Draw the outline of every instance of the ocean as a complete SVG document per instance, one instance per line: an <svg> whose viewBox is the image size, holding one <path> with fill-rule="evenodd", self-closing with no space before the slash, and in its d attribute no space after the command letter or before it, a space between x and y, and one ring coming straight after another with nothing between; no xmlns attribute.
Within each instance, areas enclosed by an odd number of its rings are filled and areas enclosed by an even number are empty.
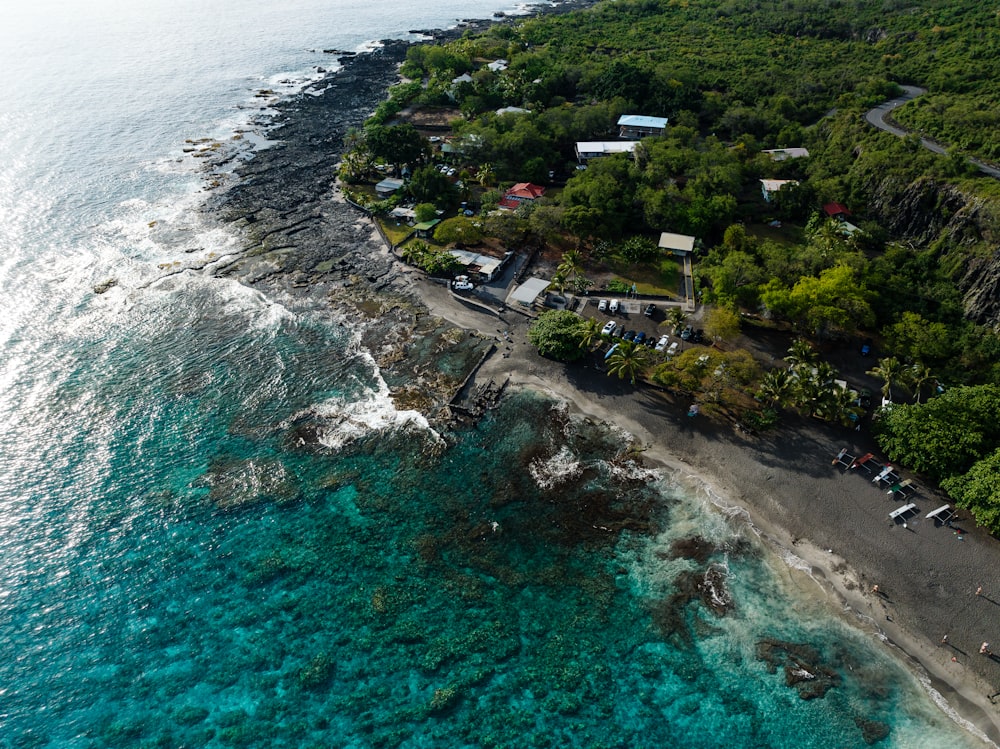
<svg viewBox="0 0 1000 749"><path fill-rule="evenodd" d="M372 41L514 9L496 0L462 0L429 8L402 2L147 0L143 2L38 0L5 8L0 26L0 59L8 78L0 128L0 456L0 747L765 747L982 747L922 679L891 657L874 628L840 613L792 557L761 544L747 518L701 487L632 463L616 428L573 418L564 406L530 393L515 393L476 426L441 435L419 413L394 409L376 359L338 310L304 308L212 274L182 269L238 250L237 238L201 213L204 179L190 142L240 136L265 148L258 90L289 96L335 61L324 49L361 50ZM321 414L327 427L320 441L305 446L296 429L304 414Z"/></svg>

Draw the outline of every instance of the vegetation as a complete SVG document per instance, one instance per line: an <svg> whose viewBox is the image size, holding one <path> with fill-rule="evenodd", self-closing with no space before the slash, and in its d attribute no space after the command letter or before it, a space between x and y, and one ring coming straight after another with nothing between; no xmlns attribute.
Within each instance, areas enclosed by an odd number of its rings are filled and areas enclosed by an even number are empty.
<svg viewBox="0 0 1000 749"><path fill-rule="evenodd" d="M540 314L528 330L528 339L538 350L541 355L567 362L574 361L582 357L587 349L584 342L588 335L586 322L580 316L570 311L562 310L551 310Z"/></svg>

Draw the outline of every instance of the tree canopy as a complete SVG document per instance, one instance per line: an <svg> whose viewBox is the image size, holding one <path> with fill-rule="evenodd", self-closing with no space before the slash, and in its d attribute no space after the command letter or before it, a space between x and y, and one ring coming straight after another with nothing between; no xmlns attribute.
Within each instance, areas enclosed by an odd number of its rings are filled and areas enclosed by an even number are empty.
<svg viewBox="0 0 1000 749"><path fill-rule="evenodd" d="M538 350L541 355L568 362L581 358L586 352L584 342L587 337L586 324L582 317L568 310L550 310L541 314L532 324L528 331L528 339Z"/></svg>

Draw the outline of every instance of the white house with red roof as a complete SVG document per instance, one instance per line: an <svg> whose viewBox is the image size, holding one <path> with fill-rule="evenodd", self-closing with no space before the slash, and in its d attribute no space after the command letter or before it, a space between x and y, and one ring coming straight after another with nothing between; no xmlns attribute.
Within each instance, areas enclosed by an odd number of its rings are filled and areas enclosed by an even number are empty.
<svg viewBox="0 0 1000 749"><path fill-rule="evenodd" d="M544 195L545 191L544 187L530 183L517 183L507 190L498 205L500 208L504 208L512 210L516 209L521 203L534 201Z"/></svg>

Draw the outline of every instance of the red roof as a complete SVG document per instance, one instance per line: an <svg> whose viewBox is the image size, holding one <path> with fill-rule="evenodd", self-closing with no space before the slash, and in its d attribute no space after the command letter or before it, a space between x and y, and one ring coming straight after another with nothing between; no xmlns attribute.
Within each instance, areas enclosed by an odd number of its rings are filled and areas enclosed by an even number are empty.
<svg viewBox="0 0 1000 749"><path fill-rule="evenodd" d="M851 212L846 207L839 203L835 202L824 204L823 209L828 216L833 217L840 215L845 215L850 216Z"/></svg>
<svg viewBox="0 0 1000 749"><path fill-rule="evenodd" d="M516 208L523 201L532 201L542 196L545 192L545 188L531 183L517 183L505 192L503 199L497 204L501 207L510 208Z"/></svg>

